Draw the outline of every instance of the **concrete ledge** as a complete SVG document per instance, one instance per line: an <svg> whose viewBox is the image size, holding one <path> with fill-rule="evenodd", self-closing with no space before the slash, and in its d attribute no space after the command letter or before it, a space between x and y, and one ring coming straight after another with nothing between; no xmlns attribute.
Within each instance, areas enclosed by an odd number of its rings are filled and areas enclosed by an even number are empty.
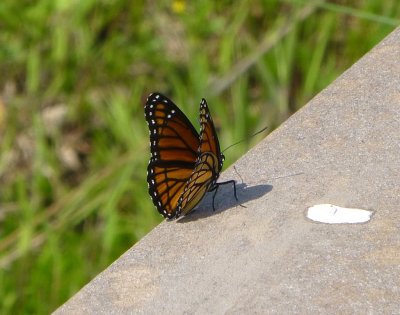
<svg viewBox="0 0 400 315"><path fill-rule="evenodd" d="M213 213L209 198L203 201L196 212L181 221L163 222L55 312L55 314L198 313L274 313L278 314L301 313L391 314L400 312L400 27L279 128L237 162L236 167L246 183L239 185L238 196L245 208L237 206L230 187L223 187L216 200L217 211ZM338 206L373 210L375 214L367 224L319 224L304 218L307 207L322 203L330 203ZM221 180L238 179L232 168L223 173Z"/></svg>

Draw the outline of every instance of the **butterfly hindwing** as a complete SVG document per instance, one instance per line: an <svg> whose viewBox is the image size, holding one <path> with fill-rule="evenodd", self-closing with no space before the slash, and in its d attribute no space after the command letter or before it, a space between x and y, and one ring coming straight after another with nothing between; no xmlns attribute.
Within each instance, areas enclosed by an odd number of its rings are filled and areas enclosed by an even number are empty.
<svg viewBox="0 0 400 315"><path fill-rule="evenodd" d="M214 171L214 167L217 163L215 155L209 152L201 154L192 174L185 185L183 193L179 200L179 205L178 214L182 213L186 215L198 204L212 185L212 183L216 180L217 176Z"/></svg>

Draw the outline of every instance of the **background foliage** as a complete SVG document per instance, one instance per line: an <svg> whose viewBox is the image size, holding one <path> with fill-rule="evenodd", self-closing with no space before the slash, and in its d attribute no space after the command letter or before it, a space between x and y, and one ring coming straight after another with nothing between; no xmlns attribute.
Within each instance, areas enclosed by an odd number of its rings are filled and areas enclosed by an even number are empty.
<svg viewBox="0 0 400 315"><path fill-rule="evenodd" d="M0 313L48 313L55 309L162 220L148 198L145 179L148 156L148 132L143 116L143 104L149 92L160 91L171 97L193 121L197 121L200 97L207 97L218 128L222 148L268 125L271 131L326 86L399 24L400 6L397 0L299 1L266 0L212 1L154 1L92 0L80 1L50 0L28 1L1 0L0 5L0 298ZM227 164L233 162L249 148L250 143L241 143L229 151ZM261 138L254 137L253 144Z"/></svg>

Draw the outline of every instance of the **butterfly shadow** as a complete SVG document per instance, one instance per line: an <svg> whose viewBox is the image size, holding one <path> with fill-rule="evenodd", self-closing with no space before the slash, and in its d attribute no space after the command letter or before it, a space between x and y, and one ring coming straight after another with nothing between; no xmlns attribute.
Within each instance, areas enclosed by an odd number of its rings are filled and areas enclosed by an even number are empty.
<svg viewBox="0 0 400 315"><path fill-rule="evenodd" d="M190 213L186 216L182 217L177 220L178 223L185 223L208 217L227 210L235 206L241 206L246 209L245 203L252 200L257 199L274 189L272 185L265 185L267 184L252 186L248 186L244 183L236 184L236 191L238 199L237 201L234 196L233 187L229 185L221 185L215 198L215 211L213 211L212 207L213 192L208 193L200 204Z"/></svg>

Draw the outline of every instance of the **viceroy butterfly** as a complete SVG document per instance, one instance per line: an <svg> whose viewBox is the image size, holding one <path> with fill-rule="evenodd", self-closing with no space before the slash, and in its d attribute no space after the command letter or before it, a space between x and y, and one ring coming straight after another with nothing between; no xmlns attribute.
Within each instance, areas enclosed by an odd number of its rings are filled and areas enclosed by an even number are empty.
<svg viewBox="0 0 400 315"><path fill-rule="evenodd" d="M224 156L221 151L215 128L205 98L200 102L200 133L199 135L187 117L170 99L159 93L153 93L148 97L145 107L145 117L149 127L151 156L147 171L147 181L151 198L158 211L165 217L169 219L178 218L181 214L186 215L200 202L206 192L215 191L213 198L213 209L215 210L214 199L220 185L233 183L235 199L238 200L236 193L236 182L232 180L216 183L223 166Z"/></svg>

